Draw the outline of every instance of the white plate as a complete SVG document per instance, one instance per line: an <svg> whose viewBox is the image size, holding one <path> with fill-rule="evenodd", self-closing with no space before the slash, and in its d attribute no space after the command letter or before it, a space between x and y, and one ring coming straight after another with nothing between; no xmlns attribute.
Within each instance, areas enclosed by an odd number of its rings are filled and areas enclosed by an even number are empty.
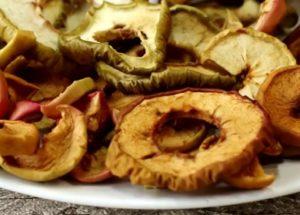
<svg viewBox="0 0 300 215"><path fill-rule="evenodd" d="M0 170L0 187L9 190L42 198L78 204L93 206L117 208L138 209L175 209L198 208L221 206L244 203L272 198L295 193L300 191L300 161L292 160L286 160L275 166L269 166L269 168L275 169L277 173L276 181L266 189L254 191L241 191L230 189L222 185L214 189L210 189L205 191L190 193L175 193L163 190L147 190L140 186L133 186L126 182L121 182L90 185L76 184L63 180L59 180L49 183L36 183L27 181L17 178ZM299 0L287 0L295 5L300 11L300 4Z"/></svg>
<svg viewBox="0 0 300 215"><path fill-rule="evenodd" d="M272 169L275 168L277 172L277 177L275 182L266 189L254 191L241 191L230 189L225 186L220 186L217 188L199 192L191 193L174 193L169 191L152 189L148 190L140 186L133 186L126 182L119 182L102 184L88 185L76 184L61 180L56 181L49 183L37 183L21 180L0 170L0 187L17 192L48 199L79 204L93 206L117 208L140 209L175 209L198 208L221 206L244 203L277 197L294 193L300 192L300 165L300 161L290 160L287 160L275 166L271 166Z"/></svg>

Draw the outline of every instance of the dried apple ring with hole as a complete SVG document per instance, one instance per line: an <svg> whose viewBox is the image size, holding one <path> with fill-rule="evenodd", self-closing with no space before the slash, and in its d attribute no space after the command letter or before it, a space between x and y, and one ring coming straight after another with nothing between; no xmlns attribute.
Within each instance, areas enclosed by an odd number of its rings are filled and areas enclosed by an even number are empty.
<svg viewBox="0 0 300 215"><path fill-rule="evenodd" d="M80 161L86 152L87 144L87 129L84 115L80 111L70 106L62 105L57 107L61 114L61 118L58 122L57 126L49 133L42 138L42 143L34 155L3 156L0 160L1 161L0 166L6 171L21 178L34 181L49 181L60 177L70 172Z"/></svg>
<svg viewBox="0 0 300 215"><path fill-rule="evenodd" d="M249 165L244 168L238 173L230 176L226 176L224 180L228 184L234 187L242 189L260 189L268 186L275 180L275 176L272 174L266 174L257 157L249 164Z"/></svg>
<svg viewBox="0 0 300 215"><path fill-rule="evenodd" d="M280 69L270 74L266 81L262 85L259 91L257 98L258 101L270 116L270 118L276 132L278 138L283 145L300 146L300 79L300 66L296 66L294 67L289 67Z"/></svg>
<svg viewBox="0 0 300 215"><path fill-rule="evenodd" d="M122 120L116 129L116 132L109 147L106 163L107 167L111 170L112 174L122 178L130 178L131 183L170 189L176 191L185 191L196 190L213 184L217 182L226 174L234 174L238 172L252 161L255 156L265 148L270 135L270 127L267 119L263 111L249 100L242 97L237 94L220 91L211 91L205 90L201 91L193 89L187 89L179 91L174 91L155 95L146 98L131 108L127 113L122 116ZM187 151L182 152L174 147L172 152L163 152L157 142L157 129L161 124L170 114L182 115L189 118L197 120L202 120L219 128L218 140L214 140L214 144L209 146L207 150L203 150L200 146L195 145Z"/></svg>
<svg viewBox="0 0 300 215"><path fill-rule="evenodd" d="M20 121L4 120L0 120L0 155L3 156L12 155L16 155L33 154L38 147L40 139L40 135L38 129L34 125Z"/></svg>
<svg viewBox="0 0 300 215"><path fill-rule="evenodd" d="M170 17L169 8L164 0L159 4L150 4L146 1L133 1L128 4L118 5L105 2L98 7L93 9L88 13L86 18L78 28L61 38L60 43L60 47L62 52L71 59L82 65L88 65L93 64L100 59L104 61L108 64L128 74L143 75L148 75L157 70L163 64L165 53L165 48L169 32ZM137 45L142 45L144 49L140 56L127 55L126 52Z"/></svg>
<svg viewBox="0 0 300 215"><path fill-rule="evenodd" d="M282 67L295 65L296 61L291 53L281 41L271 36L261 32L256 31L250 28L244 29L236 28L238 29L232 29L226 30L215 36L206 47L201 59L203 64L210 66L220 67L224 69L229 73L237 77L241 82L237 88L239 88L239 93L252 99L255 99L259 88L269 74L273 71Z"/></svg>

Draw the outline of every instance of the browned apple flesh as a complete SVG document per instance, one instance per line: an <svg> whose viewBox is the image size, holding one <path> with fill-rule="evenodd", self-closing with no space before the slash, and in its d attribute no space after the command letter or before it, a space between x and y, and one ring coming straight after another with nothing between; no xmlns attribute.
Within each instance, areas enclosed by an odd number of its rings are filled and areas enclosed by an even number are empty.
<svg viewBox="0 0 300 215"><path fill-rule="evenodd" d="M281 143L285 145L300 146L300 66L294 66L281 69L271 73L261 87L258 94L257 100L264 108L269 114L277 135Z"/></svg>
<svg viewBox="0 0 300 215"><path fill-rule="evenodd" d="M159 94L146 98L134 106L123 115L109 148L106 161L107 167L111 170L112 174L122 178L130 178L131 183L170 189L176 191L182 191L197 190L218 182L224 175L237 173L250 163L258 153L265 149L270 133L270 126L264 112L255 104L249 100L240 96L236 93L231 93L220 91L201 91L193 89L185 89L185 90ZM208 138L207 142L208 148L194 145L190 148L185 147L178 141L171 146L172 150L165 151L159 144L157 136L157 130L166 117L174 115L202 120L217 127L220 131L216 138Z"/></svg>

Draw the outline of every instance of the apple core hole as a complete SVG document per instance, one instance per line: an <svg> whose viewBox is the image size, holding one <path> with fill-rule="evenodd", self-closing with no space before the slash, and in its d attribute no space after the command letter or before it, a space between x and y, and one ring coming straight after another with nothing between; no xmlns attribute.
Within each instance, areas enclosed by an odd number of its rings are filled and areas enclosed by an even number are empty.
<svg viewBox="0 0 300 215"><path fill-rule="evenodd" d="M216 126L201 119L191 116L181 116L177 113L175 114L171 113L164 119L162 123L158 126L154 132L154 138L155 142L161 151L166 152L176 152L184 154L188 153L192 153L199 150L207 150L213 145L217 143L219 138L219 130Z"/></svg>
<svg viewBox="0 0 300 215"><path fill-rule="evenodd" d="M296 106L291 109L291 116L295 118L300 119L300 99L299 99L296 104Z"/></svg>

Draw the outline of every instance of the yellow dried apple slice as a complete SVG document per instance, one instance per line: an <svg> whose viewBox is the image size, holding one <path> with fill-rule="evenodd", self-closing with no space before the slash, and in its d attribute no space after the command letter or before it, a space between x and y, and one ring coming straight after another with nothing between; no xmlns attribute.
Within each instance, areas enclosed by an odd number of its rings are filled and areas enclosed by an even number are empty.
<svg viewBox="0 0 300 215"><path fill-rule="evenodd" d="M80 161L86 152L87 144L87 129L84 115L80 111L70 106L62 105L58 107L62 117L54 129L43 137L41 146L34 155L3 156L0 160L0 166L6 171L21 178L34 181L49 181L60 177L70 172Z"/></svg>
<svg viewBox="0 0 300 215"><path fill-rule="evenodd" d="M238 76L239 79L242 79L243 85L239 92L241 95L245 95L254 100L260 86L271 72L282 67L295 65L296 61L290 52L284 44L276 38L261 32L256 31L249 28L247 29L232 29L226 30L215 36L210 42L206 48L202 56L202 62L205 64L216 64L224 69L232 75Z"/></svg>
<svg viewBox="0 0 300 215"><path fill-rule="evenodd" d="M283 68L276 71L271 74L265 81L262 85L259 91L257 98L258 101L264 108L269 115L277 136L283 145L300 146L300 78L300 66L295 66L293 67Z"/></svg>
<svg viewBox="0 0 300 215"><path fill-rule="evenodd" d="M224 180L225 180L225 182L234 187L242 189L260 189L268 186L275 180L275 176L272 174L266 174L257 157L249 165L242 169L242 171L236 174L230 176L226 176Z"/></svg>
<svg viewBox="0 0 300 215"><path fill-rule="evenodd" d="M122 178L130 178L132 184L139 184L161 188L166 188L177 191L183 191L196 190L210 185L217 182L225 175L234 174L240 171L244 166L249 164L259 152L266 148L266 143L269 139L270 126L264 112L255 104L237 94L220 91L199 91L191 89L186 89L182 91L175 91L152 96L145 99L131 108L127 113L123 115L122 120L118 126L112 141L109 147L106 162L107 167L111 170L112 174ZM216 143L209 146L207 150L202 150L200 146L186 151L181 151L172 145L172 148L176 151L168 152L161 150L157 142L157 132L156 128L160 127L161 120L173 114L188 116L189 118L203 120L209 124L213 124L220 130L218 138ZM183 145L178 142L180 148Z"/></svg>
<svg viewBox="0 0 300 215"><path fill-rule="evenodd" d="M37 148L39 144L40 137L39 132L35 126L21 121L4 120L0 120L0 156L14 155L33 154Z"/></svg>

